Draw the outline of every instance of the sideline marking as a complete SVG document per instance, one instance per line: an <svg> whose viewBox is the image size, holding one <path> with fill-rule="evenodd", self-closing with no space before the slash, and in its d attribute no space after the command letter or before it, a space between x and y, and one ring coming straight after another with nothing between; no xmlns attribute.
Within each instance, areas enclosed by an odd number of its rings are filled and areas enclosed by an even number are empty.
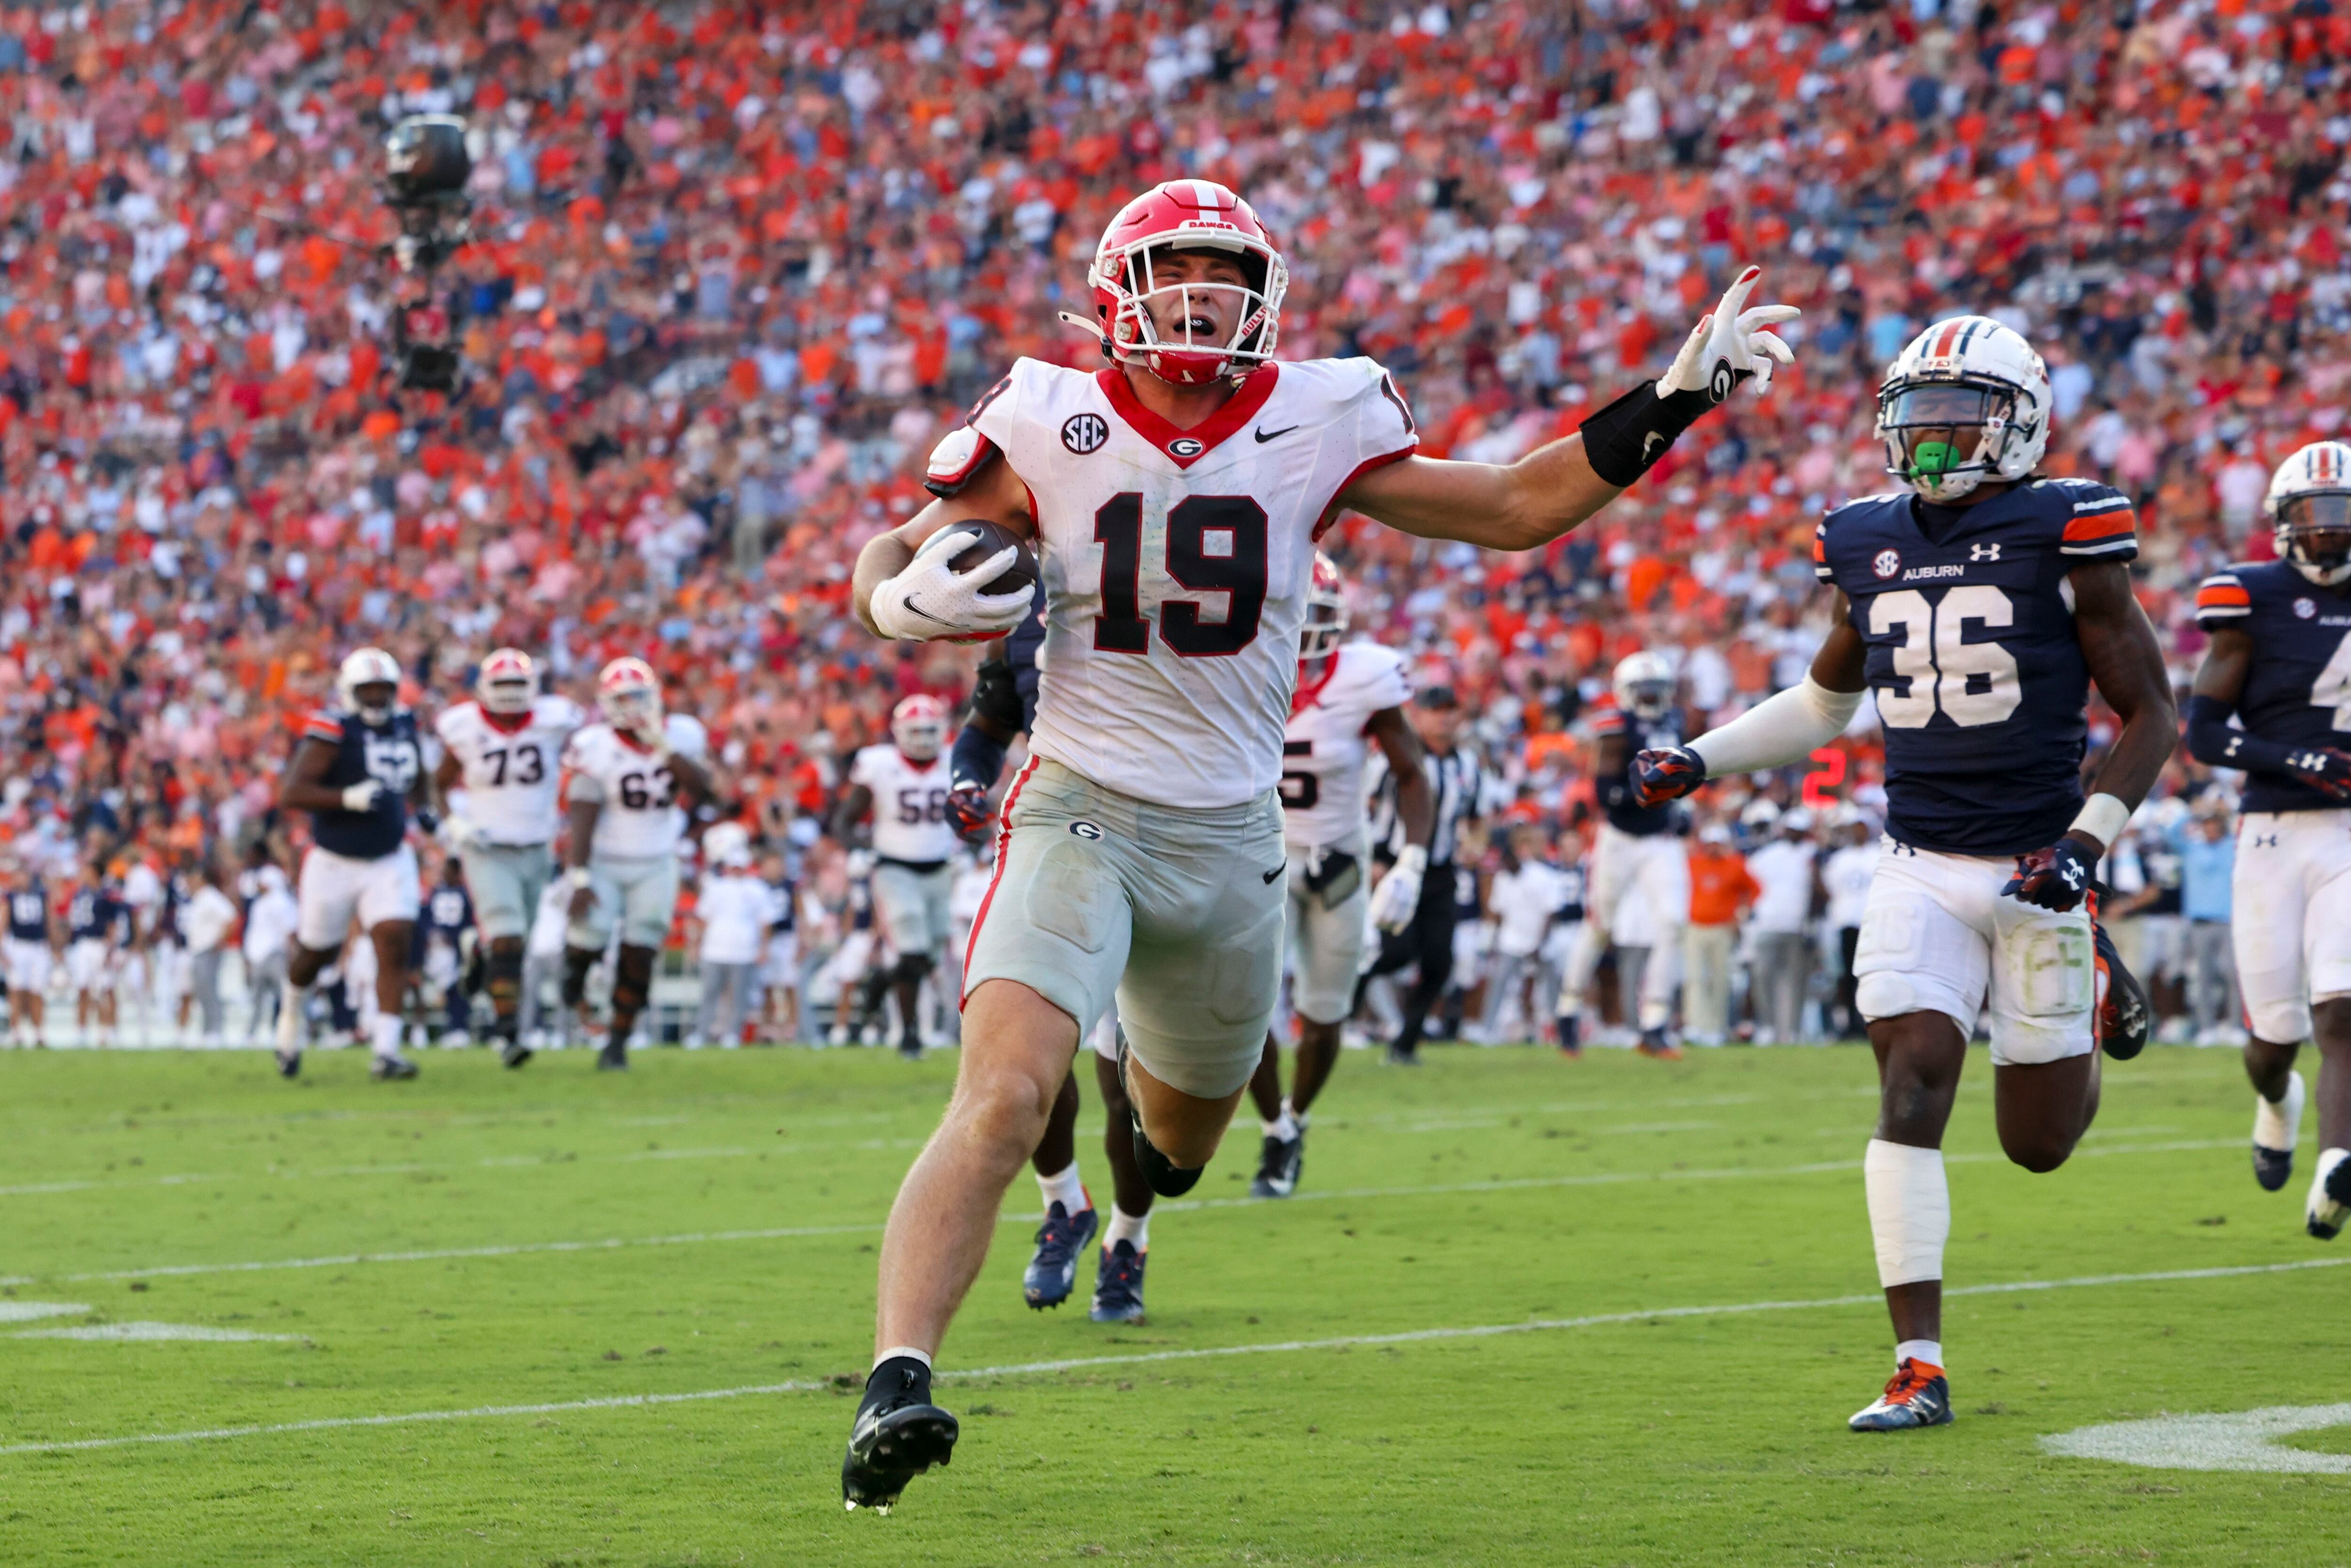
<svg viewBox="0 0 2351 1568"><path fill-rule="evenodd" d="M1882 1291L1823 1298L1660 1308L1499 1324L1440 1327L1393 1333L1050 1360L938 1373L937 1381L964 1381L1124 1365L1474 1339L1651 1322L1880 1304ZM830 1380L795 1380L701 1391L595 1397L579 1400L338 1417L195 1430L0 1446L0 1456L77 1451L314 1431L661 1406L818 1390L831 1386ZM2348 1256L2292 1262L1994 1283L1946 1291L1946 1298L2150 1282L2245 1277L2342 1266L2351 1261Z"/></svg>
<svg viewBox="0 0 2351 1568"><path fill-rule="evenodd" d="M862 1234L882 1229L880 1221L863 1223L729 1230L637 1238L614 1238L333 1255L310 1258L169 1265L50 1275L16 1275L0 1278L0 1284L23 1285L45 1278L68 1283L357 1266L360 1264L430 1261ZM1692 1170L1606 1172L1394 1187L1314 1189L1282 1199L1242 1197L1161 1201L1155 1212L1190 1212L1255 1207L1272 1203L1331 1202L1636 1184L1769 1178L1861 1171L1861 1161L1839 1160L1771 1167L1735 1167ZM2241 1147L2242 1139L2215 1139L2078 1150L2076 1158ZM2003 1161L2005 1155L1988 1152L1946 1155L1946 1165ZM1040 1212L1000 1213L999 1225L1036 1225L1044 1218Z"/></svg>
<svg viewBox="0 0 2351 1568"><path fill-rule="evenodd" d="M47 1339L147 1343L171 1341L214 1342L252 1342L295 1341L303 1336L154 1322L127 1322L17 1332L8 1337L22 1339Z"/></svg>
<svg viewBox="0 0 2351 1568"><path fill-rule="evenodd" d="M2175 1416L2092 1426L2041 1437L2041 1448L2052 1455L2104 1460L2148 1468L2193 1470L2351 1474L2351 1454L2314 1452L2280 1445L2279 1439L2300 1432L2351 1425L2351 1403L2303 1406L2273 1406L2235 1413Z"/></svg>

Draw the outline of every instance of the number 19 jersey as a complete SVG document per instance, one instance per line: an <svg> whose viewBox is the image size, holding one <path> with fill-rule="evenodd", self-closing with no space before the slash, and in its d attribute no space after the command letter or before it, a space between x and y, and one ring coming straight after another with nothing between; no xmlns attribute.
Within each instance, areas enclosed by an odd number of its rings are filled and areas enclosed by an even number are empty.
<svg viewBox="0 0 2351 1568"><path fill-rule="evenodd" d="M468 792L467 813L488 843L518 846L541 845L553 841L559 822L559 763L566 742L586 720L580 706L565 696L549 695L538 697L528 713L511 716L488 715L476 702L461 703L443 712L435 722L435 733L463 769L463 786Z"/></svg>
<svg viewBox="0 0 2351 1568"><path fill-rule="evenodd" d="M2101 484L2070 478L2031 481L1966 507L1927 506L1907 492L1860 498L1830 511L1815 533L1815 573L1848 594L1851 622L1867 644L1866 676L1886 736L1888 835L1916 848L1980 857L2022 853L2046 845L2067 831L2084 799L2078 770L2085 749L2088 673L2074 625L2067 573L2088 561L2136 559L2135 519L2127 498Z"/></svg>
<svg viewBox="0 0 2351 1568"><path fill-rule="evenodd" d="M1252 372L1211 419L1180 431L1142 406L1118 368L1090 373L1023 358L933 457L934 476L956 449L967 473L996 448L1029 489L1036 510L1047 622L1031 749L1111 789L1157 804L1207 810L1240 804L1277 787L1316 536L1335 497L1362 472L1410 454L1417 437L1405 403L1378 364L1363 358L1269 364Z"/></svg>

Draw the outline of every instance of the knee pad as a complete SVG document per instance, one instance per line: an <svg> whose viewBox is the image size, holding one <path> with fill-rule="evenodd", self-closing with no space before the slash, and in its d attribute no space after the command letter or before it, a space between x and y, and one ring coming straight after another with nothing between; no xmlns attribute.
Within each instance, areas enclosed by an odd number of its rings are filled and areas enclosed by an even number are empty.
<svg viewBox="0 0 2351 1568"><path fill-rule="evenodd" d="M560 985L561 998L567 1007L578 1008L584 1002L587 977L600 956L595 951L567 946L564 956L564 964Z"/></svg>
<svg viewBox="0 0 2351 1568"><path fill-rule="evenodd" d="M648 1000L655 957L654 949L623 945L621 948L616 967L611 999L614 1014L632 1017L643 1009Z"/></svg>
<svg viewBox="0 0 2351 1568"><path fill-rule="evenodd" d="M514 938L501 938L491 944L483 957L484 985L496 1009L502 1013L510 1009L520 994L524 956L521 940Z"/></svg>

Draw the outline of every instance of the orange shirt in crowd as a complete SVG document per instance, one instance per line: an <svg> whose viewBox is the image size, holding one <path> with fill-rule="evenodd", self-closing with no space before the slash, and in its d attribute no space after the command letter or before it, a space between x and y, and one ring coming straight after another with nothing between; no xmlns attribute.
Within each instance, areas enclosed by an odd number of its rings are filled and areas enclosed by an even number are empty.
<svg viewBox="0 0 2351 1568"><path fill-rule="evenodd" d="M1749 872L1743 855L1735 849L1724 846L1693 843L1688 853L1691 891L1689 923L1698 925L1721 925L1735 923L1741 906L1752 902L1760 894L1760 887Z"/></svg>

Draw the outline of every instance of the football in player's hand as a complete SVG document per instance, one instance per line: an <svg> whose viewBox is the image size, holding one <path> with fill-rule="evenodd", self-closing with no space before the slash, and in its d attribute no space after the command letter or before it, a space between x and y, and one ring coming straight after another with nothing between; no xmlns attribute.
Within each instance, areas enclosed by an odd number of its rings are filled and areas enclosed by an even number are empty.
<svg viewBox="0 0 2351 1568"><path fill-rule="evenodd" d="M1016 556L998 575L978 588L980 592L992 596L1014 593L1039 581L1039 564L1030 542L995 521L972 517L949 525L949 529L969 535L971 542L950 557L949 565L959 573L974 570L1008 547L1016 550Z"/></svg>

